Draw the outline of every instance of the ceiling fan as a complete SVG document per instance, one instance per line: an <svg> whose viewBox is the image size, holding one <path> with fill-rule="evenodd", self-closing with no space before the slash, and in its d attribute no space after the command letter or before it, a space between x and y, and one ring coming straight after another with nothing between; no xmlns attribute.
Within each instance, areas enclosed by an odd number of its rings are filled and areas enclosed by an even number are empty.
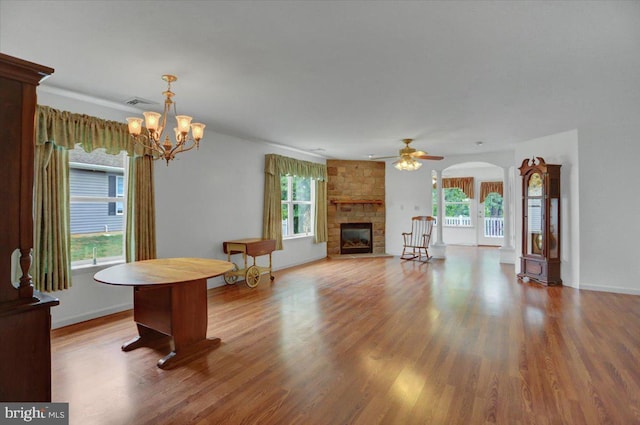
<svg viewBox="0 0 640 425"><path fill-rule="evenodd" d="M441 160L445 158L442 156L427 155L427 152L421 151L411 147L410 144L414 139L403 139L405 147L399 150L399 156L377 157L370 157L370 160L378 160L394 158L398 158L399 159L392 164L399 170L416 170L422 166L422 163L416 159L433 160Z"/></svg>

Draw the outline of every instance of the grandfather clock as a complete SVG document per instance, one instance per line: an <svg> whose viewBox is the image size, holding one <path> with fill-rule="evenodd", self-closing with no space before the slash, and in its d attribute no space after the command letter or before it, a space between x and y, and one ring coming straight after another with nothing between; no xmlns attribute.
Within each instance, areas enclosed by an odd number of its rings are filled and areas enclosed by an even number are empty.
<svg viewBox="0 0 640 425"><path fill-rule="evenodd" d="M50 308L59 304L58 300L34 290L31 277L29 273L33 243L33 221L32 208L34 173L34 125L36 102L36 87L43 78L53 73L53 69L9 56L0 53L0 140L3 150L2 165L0 169L0 197L2 204L2 217L0 227L0 402L51 402L51 368L50 335L51 325Z"/></svg>
<svg viewBox="0 0 640 425"><path fill-rule="evenodd" d="M519 168L522 179L522 234L521 271L518 275L519 278L528 278L545 285L561 285L561 250L560 227L561 223L560 194L560 171L561 165L546 164L543 158L537 156L534 160L525 159Z"/></svg>

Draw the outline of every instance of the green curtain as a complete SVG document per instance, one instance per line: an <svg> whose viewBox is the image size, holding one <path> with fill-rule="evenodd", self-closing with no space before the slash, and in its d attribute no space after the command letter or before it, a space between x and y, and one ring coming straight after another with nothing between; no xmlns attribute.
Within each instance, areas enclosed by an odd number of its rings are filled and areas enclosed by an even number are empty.
<svg viewBox="0 0 640 425"><path fill-rule="evenodd" d="M98 118L86 115L57 110L47 106L37 105L35 121L35 142L36 146L35 171L34 240L33 265L36 290L51 291L66 289L71 287L70 253L69 184L68 150L80 144L87 153L102 147L110 154L117 154L124 150L132 157L143 152L139 149L135 149L130 139L127 124ZM155 214L153 204L153 177L151 160L142 159L143 166L129 177L131 184L145 186L146 193L142 190L135 190L141 197L140 201L127 203L127 226L130 218L138 217L141 240L136 243L136 250L141 250L140 256L155 258ZM129 210L137 204L137 209Z"/></svg>
<svg viewBox="0 0 640 425"><path fill-rule="evenodd" d="M34 260L33 265L34 285L37 290L47 292L68 289L71 285L70 254L69 228L70 224L68 151L50 142L35 146L34 211Z"/></svg>
<svg viewBox="0 0 640 425"><path fill-rule="evenodd" d="M126 245L126 258L128 262L152 259L156 258L155 204L154 195L153 158L149 154L129 160L129 175L127 205Z"/></svg>
<svg viewBox="0 0 640 425"><path fill-rule="evenodd" d="M327 220L327 182L324 180L316 180L316 190L315 217L316 221L315 226L315 234L314 239L316 243L327 242L328 233Z"/></svg>
<svg viewBox="0 0 640 425"><path fill-rule="evenodd" d="M265 160L264 206L263 211L263 238L276 239L276 250L282 250L282 222L280 176L285 175L293 175L306 178L310 178L324 183L324 188L318 189L316 185L316 228L315 242L326 242L327 235L326 214L326 187L327 173L325 164L315 163L282 156L274 154L266 154ZM319 229L322 234L318 235Z"/></svg>
<svg viewBox="0 0 640 425"><path fill-rule="evenodd" d="M280 174L268 172L265 166L264 196L263 219L263 238L276 240L276 250L283 250L282 239L282 223L281 200Z"/></svg>

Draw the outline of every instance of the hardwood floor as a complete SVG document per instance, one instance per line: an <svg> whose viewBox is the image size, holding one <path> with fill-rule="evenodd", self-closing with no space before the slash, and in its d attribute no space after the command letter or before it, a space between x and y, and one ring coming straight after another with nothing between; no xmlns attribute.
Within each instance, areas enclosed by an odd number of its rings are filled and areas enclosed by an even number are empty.
<svg viewBox="0 0 640 425"><path fill-rule="evenodd" d="M137 332L130 311L53 331L53 400L70 402L71 424L319 424L640 424L640 297L524 284L514 278L513 266L499 265L496 248L448 247L448 259L427 264L400 261L397 257L348 260L325 260L275 273L273 285L265 275L254 291L241 284L209 290L209 337L222 337L222 346L168 371L155 367L167 346L122 352L119 346Z"/></svg>

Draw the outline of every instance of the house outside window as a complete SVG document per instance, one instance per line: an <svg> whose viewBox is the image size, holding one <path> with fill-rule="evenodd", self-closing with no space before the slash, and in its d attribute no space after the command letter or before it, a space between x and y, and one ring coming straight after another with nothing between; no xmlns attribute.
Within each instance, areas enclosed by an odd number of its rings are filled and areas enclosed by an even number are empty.
<svg viewBox="0 0 640 425"><path fill-rule="evenodd" d="M315 204L314 206L315 192L315 182L310 178L306 178L295 176L281 176L280 180L282 196L281 198L282 222L282 234L284 239L299 236L308 236L313 235Z"/></svg>
<svg viewBox="0 0 640 425"><path fill-rule="evenodd" d="M109 192L108 196L111 198L124 198L124 177L123 173L119 174L109 174L108 177L109 187L108 192ZM124 202L111 202L109 205L109 215L123 215L124 211Z"/></svg>
<svg viewBox="0 0 640 425"><path fill-rule="evenodd" d="M124 241L127 157L125 153L114 155L106 154L104 149L97 149L89 153L85 152L81 147L69 151L69 161L71 257L72 267L124 260Z"/></svg>

